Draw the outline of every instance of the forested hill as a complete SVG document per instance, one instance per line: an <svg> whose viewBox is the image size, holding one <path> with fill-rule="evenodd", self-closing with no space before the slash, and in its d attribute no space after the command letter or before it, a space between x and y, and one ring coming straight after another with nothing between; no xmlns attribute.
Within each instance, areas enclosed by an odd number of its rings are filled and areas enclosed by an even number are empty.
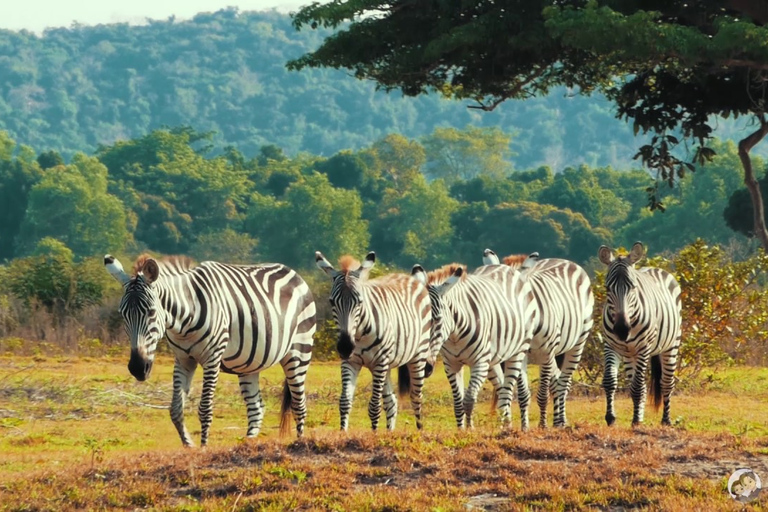
<svg viewBox="0 0 768 512"><path fill-rule="evenodd" d="M245 155L254 155L262 144L276 144L292 155L300 151L329 156L344 148L359 149L393 131L414 138L431 133L436 126L497 126L513 135L514 167L524 170L545 162L555 169L580 163L626 168L639 143L625 123L614 119L610 104L601 98L571 97L563 89L546 98L507 103L491 114L478 112L461 103L431 97L405 98L399 93L376 92L372 83L358 81L341 71L330 70L286 71L286 61L318 46L327 32L293 29L288 15L275 12L242 12L232 9L198 15L190 21L153 21L144 27L119 24L50 29L41 36L28 32L0 31L0 130L7 130L13 139L36 148L56 149L68 158L76 151L93 152L99 144L139 137L158 127L188 125L199 131L214 131L216 146L236 145Z"/></svg>

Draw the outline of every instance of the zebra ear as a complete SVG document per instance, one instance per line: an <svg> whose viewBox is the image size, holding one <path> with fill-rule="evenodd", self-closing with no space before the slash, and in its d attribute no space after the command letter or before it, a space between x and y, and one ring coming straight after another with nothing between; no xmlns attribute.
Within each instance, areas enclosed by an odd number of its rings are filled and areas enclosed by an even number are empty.
<svg viewBox="0 0 768 512"><path fill-rule="evenodd" d="M460 281L464 271L463 267L458 267L454 272L438 289L439 295L444 295Z"/></svg>
<svg viewBox="0 0 768 512"><path fill-rule="evenodd" d="M426 272L422 266L416 263L412 268L411 272L411 276L420 282L425 285L427 284Z"/></svg>
<svg viewBox="0 0 768 512"><path fill-rule="evenodd" d="M612 251L608 246L602 245L598 251L598 255L599 259L602 263L606 265L610 265L614 259L614 255Z"/></svg>
<svg viewBox="0 0 768 512"><path fill-rule="evenodd" d="M159 267L156 260L149 258L144 264L142 271L144 279L147 284L151 284L155 282L159 276Z"/></svg>
<svg viewBox="0 0 768 512"><path fill-rule="evenodd" d="M643 244L640 242L636 242L632 247L629 254L629 259L632 265L636 263L636 262L641 260L645 255L645 250Z"/></svg>
<svg viewBox="0 0 768 512"><path fill-rule="evenodd" d="M366 255L366 257L362 264L358 270L358 272L361 278L366 279L370 271L375 264L376 259L375 252L371 251Z"/></svg>
<svg viewBox="0 0 768 512"><path fill-rule="evenodd" d="M501 263L498 257L495 252L490 249L486 248L484 251L483 262L484 265L497 265Z"/></svg>
<svg viewBox="0 0 768 512"><path fill-rule="evenodd" d="M537 252L532 252L526 259L522 264L521 266L521 270L526 269L532 268L533 267L538 263L539 257L539 253Z"/></svg>
<svg viewBox="0 0 768 512"><path fill-rule="evenodd" d="M324 271L328 275L332 278L337 274L337 272L320 251L316 251L315 255L316 263L319 269Z"/></svg>
<svg viewBox="0 0 768 512"><path fill-rule="evenodd" d="M124 285L131 280L130 276L125 272L121 263L114 257L108 254L104 258L104 264L107 271L119 282Z"/></svg>

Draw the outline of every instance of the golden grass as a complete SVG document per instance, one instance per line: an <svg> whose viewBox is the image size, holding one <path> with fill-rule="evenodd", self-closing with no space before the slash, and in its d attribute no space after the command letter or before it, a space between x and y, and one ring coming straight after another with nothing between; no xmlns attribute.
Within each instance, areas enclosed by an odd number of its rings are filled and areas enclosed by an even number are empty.
<svg viewBox="0 0 768 512"><path fill-rule="evenodd" d="M0 510L134 509L185 510L461 510L571 510L647 508L661 510L739 510L724 490L728 474L746 465L768 479L768 369L737 368L715 374L707 390L674 396L672 416L677 428L660 428L658 412L646 412L646 426L631 430L631 402L625 395L618 398L618 424L612 428L603 426L604 400L602 395L572 397L568 405L570 428L519 432L519 413L515 411L512 430L502 431L488 410L490 390L484 389L474 432L459 432L454 428L449 387L440 369L425 385L425 432L417 432L406 400L401 403L396 432L370 432L366 409L371 375L361 374L349 434L338 433L339 364L313 363L308 380L309 418L306 438L277 438L281 370L273 368L262 375L267 410L262 435L256 440L244 440L245 412L234 376L222 375L217 392L209 449L183 449L165 408L170 400L172 360L158 360L149 382L137 383L127 372L125 359L5 358L0 361ZM187 423L195 439L200 440L195 400L187 410ZM536 404L531 407L532 425L539 419ZM195 397L200 388L200 374L192 390ZM762 508L762 500L747 506Z"/></svg>

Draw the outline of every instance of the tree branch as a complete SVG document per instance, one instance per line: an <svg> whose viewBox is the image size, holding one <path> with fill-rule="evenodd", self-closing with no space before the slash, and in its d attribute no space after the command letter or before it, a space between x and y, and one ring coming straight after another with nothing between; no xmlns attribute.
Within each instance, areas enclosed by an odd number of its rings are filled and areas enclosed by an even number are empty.
<svg viewBox="0 0 768 512"><path fill-rule="evenodd" d="M763 115L758 116L760 123L760 127L754 132L744 139L739 142L738 151L745 175L744 180L751 197L753 206L753 211L754 235L759 239L764 250L768 251L768 230L765 223L765 213L763 200L757 179L755 178L751 161L749 154L750 150L768 134L768 123Z"/></svg>
<svg viewBox="0 0 768 512"><path fill-rule="evenodd" d="M469 105L468 108L482 110L488 112L492 111L502 103L508 99L520 93L523 89L526 86L541 76L549 68L545 66L541 66L527 78L518 83L512 90L506 92L489 105L484 103L480 100L476 100L479 105Z"/></svg>

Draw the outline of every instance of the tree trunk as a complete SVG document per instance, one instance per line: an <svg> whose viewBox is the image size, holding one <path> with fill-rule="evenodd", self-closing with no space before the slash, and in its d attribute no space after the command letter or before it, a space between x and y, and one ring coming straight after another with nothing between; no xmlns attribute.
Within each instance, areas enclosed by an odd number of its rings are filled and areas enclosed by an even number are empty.
<svg viewBox="0 0 768 512"><path fill-rule="evenodd" d="M759 239L764 250L768 253L768 229L766 228L764 204L759 185L754 175L751 160L749 154L750 150L768 134L768 123L761 119L761 124L760 128L744 139L739 142L738 151L744 171L744 181L752 199L754 218L754 235Z"/></svg>

